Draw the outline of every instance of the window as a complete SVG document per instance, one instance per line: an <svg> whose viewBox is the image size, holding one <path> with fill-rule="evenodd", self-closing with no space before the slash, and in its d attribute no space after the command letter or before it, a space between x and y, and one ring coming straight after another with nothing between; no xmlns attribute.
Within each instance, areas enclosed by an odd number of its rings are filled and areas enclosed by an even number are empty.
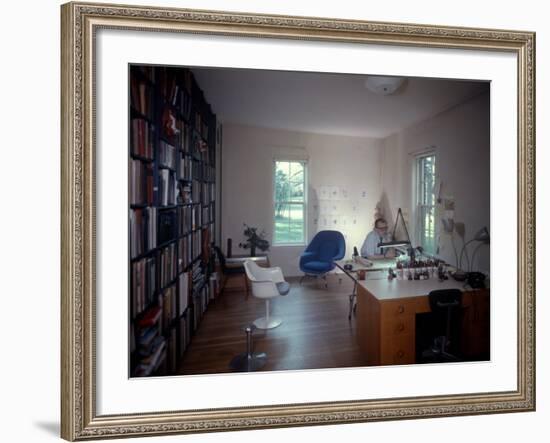
<svg viewBox="0 0 550 443"><path fill-rule="evenodd" d="M305 222L306 206L306 163L303 161L275 161L274 172L274 244L304 244L306 236Z"/></svg>
<svg viewBox="0 0 550 443"><path fill-rule="evenodd" d="M435 153L429 153L416 157L416 193L417 229L416 228L418 242L424 249L427 253L436 254L435 211L436 210L435 201L436 159Z"/></svg>

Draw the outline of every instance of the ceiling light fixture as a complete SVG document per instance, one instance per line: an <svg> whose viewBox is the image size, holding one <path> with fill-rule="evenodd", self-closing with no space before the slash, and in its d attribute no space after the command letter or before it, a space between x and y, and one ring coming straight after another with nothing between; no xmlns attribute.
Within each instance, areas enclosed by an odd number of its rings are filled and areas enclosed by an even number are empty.
<svg viewBox="0 0 550 443"><path fill-rule="evenodd" d="M390 95L397 91L404 81L404 78L400 77L374 76L368 76L365 81L365 87L374 93L380 95Z"/></svg>

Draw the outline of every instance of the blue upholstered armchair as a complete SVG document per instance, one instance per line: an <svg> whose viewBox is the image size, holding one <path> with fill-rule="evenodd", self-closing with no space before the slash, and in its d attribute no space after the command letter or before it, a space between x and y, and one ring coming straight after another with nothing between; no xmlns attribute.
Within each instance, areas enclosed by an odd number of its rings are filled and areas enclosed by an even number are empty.
<svg viewBox="0 0 550 443"><path fill-rule="evenodd" d="M342 259L345 255L345 239L341 232L337 231L327 230L318 232L314 237L300 258L300 270L305 273L300 282L307 276L319 277L320 275L325 281L326 287L326 274L335 267L334 261Z"/></svg>

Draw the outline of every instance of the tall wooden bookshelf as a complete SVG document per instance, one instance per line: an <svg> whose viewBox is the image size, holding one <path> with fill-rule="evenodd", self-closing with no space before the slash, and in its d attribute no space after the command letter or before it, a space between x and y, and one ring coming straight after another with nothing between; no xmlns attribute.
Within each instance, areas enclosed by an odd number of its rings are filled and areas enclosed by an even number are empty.
<svg viewBox="0 0 550 443"><path fill-rule="evenodd" d="M179 362L208 305L210 298L209 278L213 267L211 248L215 235L215 188L216 118L190 70L186 68L132 65L129 72L129 265L129 280L130 376L170 375L177 372Z"/></svg>

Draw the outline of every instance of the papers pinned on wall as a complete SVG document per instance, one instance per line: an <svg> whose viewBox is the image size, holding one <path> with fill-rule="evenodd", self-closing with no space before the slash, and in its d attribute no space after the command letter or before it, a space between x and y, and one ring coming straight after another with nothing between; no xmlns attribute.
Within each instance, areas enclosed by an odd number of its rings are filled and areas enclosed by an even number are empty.
<svg viewBox="0 0 550 443"><path fill-rule="evenodd" d="M340 188L340 200L346 201L350 198L348 190L345 188Z"/></svg>
<svg viewBox="0 0 550 443"><path fill-rule="evenodd" d="M329 200L339 200L340 198L340 188L336 186L330 186L332 187L328 187L329 193Z"/></svg>
<svg viewBox="0 0 550 443"><path fill-rule="evenodd" d="M329 187L325 186L322 186L318 188L318 192L317 192L319 201L320 200L328 200L329 198Z"/></svg>

